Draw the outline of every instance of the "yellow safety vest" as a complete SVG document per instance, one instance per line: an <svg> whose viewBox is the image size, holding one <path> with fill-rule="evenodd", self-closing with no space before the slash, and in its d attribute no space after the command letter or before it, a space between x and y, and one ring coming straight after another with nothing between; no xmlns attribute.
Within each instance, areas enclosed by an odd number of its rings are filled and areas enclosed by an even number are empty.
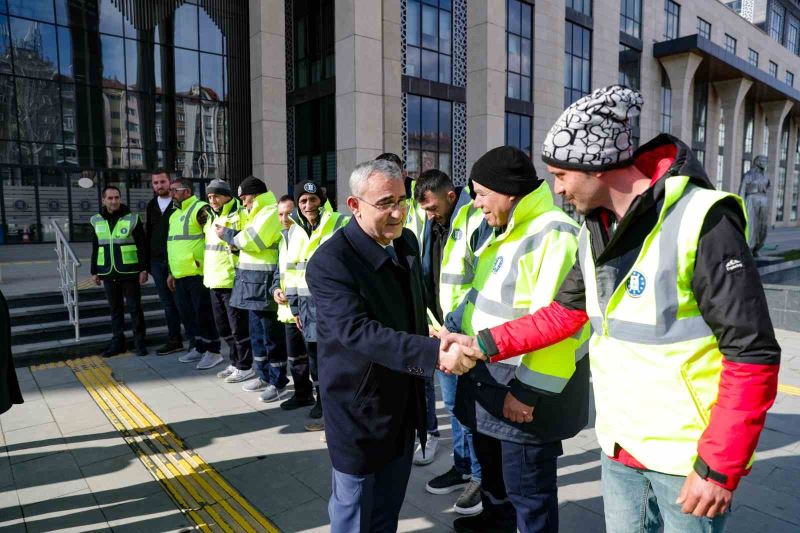
<svg viewBox="0 0 800 533"><path fill-rule="evenodd" d="M480 330L493 327L529 314L551 303L566 276L574 264L578 245L577 239L578 225L554 204L548 184L543 182L538 188L521 199L512 212L506 230L499 235L493 235L476 251L477 261L472 289L468 292L462 322L463 333L473 335ZM574 336L546 348L505 360L498 364L516 365L515 378L523 384L554 394L561 393L575 371L576 365L587 353L588 325Z"/></svg>
<svg viewBox="0 0 800 533"><path fill-rule="evenodd" d="M246 212L237 199L232 199L222 207L220 214L214 214L210 217L204 228L205 237L204 270L203 282L206 287L214 289L229 289L233 287L236 266L238 262L238 255L232 252L228 244L217 236L215 226L217 225L233 229L237 231L241 230L246 218Z"/></svg>
<svg viewBox="0 0 800 533"><path fill-rule="evenodd" d="M310 237L298 223L294 223L289 230L288 239L286 273L285 282L287 295L306 297L310 295L305 276L306 265L318 247L325 242L341 227L348 221L349 217L333 210L329 202L327 201L320 214L321 218L317 228L312 231Z"/></svg>
<svg viewBox="0 0 800 533"><path fill-rule="evenodd" d="M129 213L119 218L113 230L109 226L108 221L99 214L94 215L90 220L98 240L98 248L96 261L97 275L102 277L113 273L128 274L139 273L139 260L137 248L133 236L133 232L140 219L137 214Z"/></svg>
<svg viewBox="0 0 800 533"><path fill-rule="evenodd" d="M716 337L701 315L691 286L701 229L709 209L725 198L735 198L745 213L742 200L733 194L702 188L690 183L687 176L666 177L664 203L655 226L645 239L638 257L622 283L615 287L615 272L611 266L595 267L590 234L584 224L579 237L579 259L585 285L586 307L593 329L590 345L590 362L597 414L595 428L600 446L606 454L613 456L616 443L649 469L668 474L686 476L692 471L697 455L697 444L709 421L711 409L717 398L722 361Z"/></svg>
<svg viewBox="0 0 800 533"><path fill-rule="evenodd" d="M167 244L168 260L170 272L175 279L203 274L204 242L203 228L197 221L197 212L208 204L198 199L194 196L190 196L177 207L170 217Z"/></svg>
<svg viewBox="0 0 800 533"><path fill-rule="evenodd" d="M416 186L416 180L412 180L411 185L411 196L409 199L409 205L405 222L404 227L412 231L417 238L420 250L423 250L424 232L425 224L427 219L427 215L424 209L422 209L415 199L414 194Z"/></svg>
<svg viewBox="0 0 800 533"><path fill-rule="evenodd" d="M475 207L466 189L464 189L458 202L454 216L452 217L449 234L442 253L442 261L439 279L439 304L444 315L454 311L461 303L472 286L474 275L475 251L471 247L471 237L480 226L484 219L482 211Z"/></svg>
<svg viewBox="0 0 800 533"><path fill-rule="evenodd" d="M288 234L291 227L281 232L281 239L279 247L279 285L281 290L286 294L286 271L288 260ZM290 308L288 304L278 305L277 317L279 322L290 324L295 322Z"/></svg>
<svg viewBox="0 0 800 533"><path fill-rule="evenodd" d="M272 192L268 191L256 197L250 210L247 214L247 219L242 230L235 236L233 243L240 251L237 269L247 271L274 272L277 267L278 257L278 245L280 237L281 225L277 213L277 200Z"/></svg>

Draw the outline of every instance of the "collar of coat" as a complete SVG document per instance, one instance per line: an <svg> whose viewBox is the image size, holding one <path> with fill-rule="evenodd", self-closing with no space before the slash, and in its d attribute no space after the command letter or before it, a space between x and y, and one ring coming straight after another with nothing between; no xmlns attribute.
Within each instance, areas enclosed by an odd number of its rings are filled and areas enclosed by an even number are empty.
<svg viewBox="0 0 800 533"><path fill-rule="evenodd" d="M342 230L347 239L359 255L376 271L391 259L384 247L364 232L354 216ZM417 241L411 231L404 228L401 236L392 242L399 260L404 262L410 268L418 254L416 247L411 243Z"/></svg>

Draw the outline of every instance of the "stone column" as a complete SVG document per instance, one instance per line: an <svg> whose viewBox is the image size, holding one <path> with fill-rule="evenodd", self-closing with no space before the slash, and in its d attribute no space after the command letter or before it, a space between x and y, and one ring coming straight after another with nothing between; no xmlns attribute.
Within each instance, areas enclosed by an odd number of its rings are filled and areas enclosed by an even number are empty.
<svg viewBox="0 0 800 533"><path fill-rule="evenodd" d="M743 106L745 97L753 83L751 80L742 78L713 83L723 112L725 128L723 174L723 190L737 192L741 178L740 174L741 164L743 113Z"/></svg>
<svg viewBox="0 0 800 533"><path fill-rule="evenodd" d="M349 189L348 182L350 174L356 165L360 162L374 158L383 151L384 115L383 81L384 77L384 53L381 40L383 23L382 2L371 0L337 0L335 4L336 115L337 161L337 201L340 209L345 209Z"/></svg>
<svg viewBox="0 0 800 533"><path fill-rule="evenodd" d="M767 156L768 160L767 175L771 183L772 189L772 193L770 199L769 219L770 223L774 223L777 209L778 202L784 202L785 196L778 199L778 171L780 163L781 136L783 123L788 113L793 106L793 102L789 100L777 100L779 101L762 102L761 107L768 122L768 135L769 143Z"/></svg>
<svg viewBox="0 0 800 533"><path fill-rule="evenodd" d="M717 168L719 153L719 131L721 119L721 108L719 103L719 99L714 90L708 90L708 97L705 148L705 170L711 182L716 185Z"/></svg>
<svg viewBox="0 0 800 533"><path fill-rule="evenodd" d="M384 130L383 135L383 151L396 153L402 157L403 136L402 119L402 98L401 77L402 73L401 56L402 39L401 34L401 9L399 0L383 0L383 99Z"/></svg>
<svg viewBox="0 0 800 533"><path fill-rule="evenodd" d="M791 220L792 193L796 185L794 181L794 167L796 160L797 124L793 119L789 119L786 124L789 132L788 145L788 150L786 166L786 185L784 199L784 222L786 226L795 226L797 222Z"/></svg>
<svg viewBox="0 0 800 533"><path fill-rule="evenodd" d="M702 56L689 52L659 59L669 78L672 94L671 125L671 133L689 145L691 145L692 135L692 125L693 81L694 75L702 60Z"/></svg>
<svg viewBox="0 0 800 533"><path fill-rule="evenodd" d="M467 176L473 163L488 150L504 144L505 140L506 49L506 32L505 27L506 15L505 2L490 0L470 0L467 9L467 148Z"/></svg>
<svg viewBox="0 0 800 533"><path fill-rule="evenodd" d="M253 155L253 169L254 175L265 180L269 188L278 196L287 193L287 186L286 77L285 46L285 9L284 0L250 0L250 46L251 124Z"/></svg>

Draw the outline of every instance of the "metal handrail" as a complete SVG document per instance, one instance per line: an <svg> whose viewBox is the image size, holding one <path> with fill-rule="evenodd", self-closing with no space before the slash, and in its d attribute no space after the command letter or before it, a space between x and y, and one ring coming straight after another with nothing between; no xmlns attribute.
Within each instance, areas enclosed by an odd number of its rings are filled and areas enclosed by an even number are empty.
<svg viewBox="0 0 800 533"><path fill-rule="evenodd" d="M78 274L78 270L81 264L74 251L64 234L57 220L52 220L50 223L56 236L56 246L55 250L58 257L58 270L60 278L60 288L65 305L68 311L69 321L74 325L75 331L75 341L80 340L79 319Z"/></svg>

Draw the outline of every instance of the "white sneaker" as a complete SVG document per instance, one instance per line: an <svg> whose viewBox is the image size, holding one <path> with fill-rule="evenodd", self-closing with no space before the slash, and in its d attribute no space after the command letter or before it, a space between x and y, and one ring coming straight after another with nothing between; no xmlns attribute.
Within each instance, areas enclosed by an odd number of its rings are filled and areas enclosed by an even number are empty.
<svg viewBox="0 0 800 533"><path fill-rule="evenodd" d="M251 379L255 376L255 372L252 368L247 370L236 369L228 376L223 380L227 383L237 383Z"/></svg>
<svg viewBox="0 0 800 533"><path fill-rule="evenodd" d="M209 369L219 364L223 361L223 357L218 353L206 352L201 360L196 367L198 370L202 370Z"/></svg>
<svg viewBox="0 0 800 533"><path fill-rule="evenodd" d="M228 365L225 369L217 373L216 376L221 379L227 378L237 370L233 365Z"/></svg>
<svg viewBox="0 0 800 533"><path fill-rule="evenodd" d="M418 465L428 465L434 461L436 451L437 451L439 443L439 438L429 434L424 449L424 456L423 453L423 448L421 444L418 444L414 453L413 460L413 464Z"/></svg>
<svg viewBox="0 0 800 533"><path fill-rule="evenodd" d="M260 378L256 378L246 383L242 386L242 390L246 391L251 392L259 391L265 389L267 387L268 383Z"/></svg>
<svg viewBox="0 0 800 533"><path fill-rule="evenodd" d="M178 361L184 363L192 363L200 360L204 355L195 348L193 348L188 352L178 358Z"/></svg>
<svg viewBox="0 0 800 533"><path fill-rule="evenodd" d="M261 394L259 398L262 402L269 403L274 402L280 399L285 390L285 387L279 389L275 386L270 384L266 388Z"/></svg>

